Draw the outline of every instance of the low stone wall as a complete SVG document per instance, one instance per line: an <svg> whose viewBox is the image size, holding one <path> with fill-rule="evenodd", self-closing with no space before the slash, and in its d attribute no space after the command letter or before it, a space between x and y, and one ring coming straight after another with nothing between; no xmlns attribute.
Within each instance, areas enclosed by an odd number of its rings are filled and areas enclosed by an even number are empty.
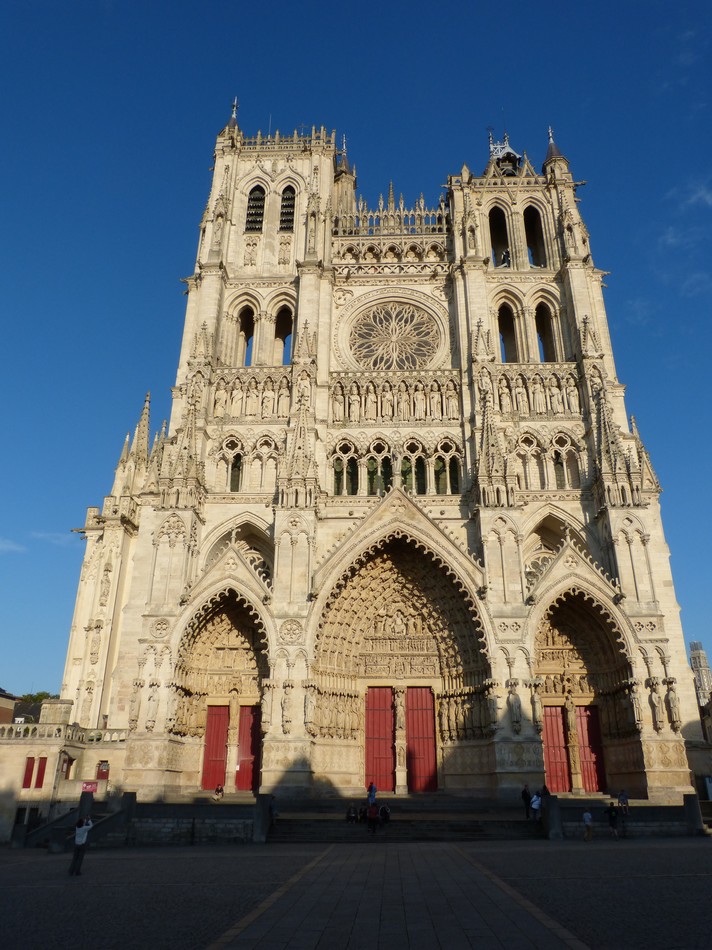
<svg viewBox="0 0 712 950"><path fill-rule="evenodd" d="M668 819L644 820L634 820L628 819L625 823L619 818L617 829L620 836L631 837L682 837L689 834L687 823L683 820ZM584 828L582 820L576 821L563 820L562 824L564 838L583 838ZM596 820L594 815L593 838L609 838L611 834L607 820L602 819Z"/></svg>
<svg viewBox="0 0 712 950"><path fill-rule="evenodd" d="M166 816L162 817L135 817L125 835L125 843L132 845L187 845L210 844L238 844L251 843L253 839L253 823L252 819L208 818L186 818ZM107 839L107 845L112 843Z"/></svg>

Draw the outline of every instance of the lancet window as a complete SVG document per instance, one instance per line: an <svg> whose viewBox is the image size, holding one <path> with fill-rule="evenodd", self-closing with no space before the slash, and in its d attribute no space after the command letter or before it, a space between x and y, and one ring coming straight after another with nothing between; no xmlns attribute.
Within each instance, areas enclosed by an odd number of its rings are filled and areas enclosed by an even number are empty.
<svg viewBox="0 0 712 950"><path fill-rule="evenodd" d="M493 266L498 267L503 266L507 267L511 266L511 257L510 244L507 225L506 216L503 210L498 207L493 207L489 213L489 222L492 258Z"/></svg>
<svg viewBox="0 0 712 950"><path fill-rule="evenodd" d="M419 442L412 440L406 443L401 465L401 479L403 488L416 494L427 494L427 471L425 450Z"/></svg>
<svg viewBox="0 0 712 950"><path fill-rule="evenodd" d="M245 227L245 232L261 232L263 228L264 218L265 196L265 191L261 186L257 185L250 190L248 198Z"/></svg>
<svg viewBox="0 0 712 950"><path fill-rule="evenodd" d="M437 447L433 463L434 490L437 495L460 494L460 458L459 453L454 443L449 440L443 440Z"/></svg>
<svg viewBox="0 0 712 950"><path fill-rule="evenodd" d="M546 249L541 218L538 209L529 205L524 211L523 217L528 257L530 266L543 268L547 266Z"/></svg>
<svg viewBox="0 0 712 950"><path fill-rule="evenodd" d="M554 334L552 312L546 303L541 303L536 307L535 314L535 323L539 355L540 362L555 362L557 357Z"/></svg>
<svg viewBox="0 0 712 950"><path fill-rule="evenodd" d="M296 193L293 186L289 185L284 188L281 196L279 228L280 232L294 232L294 227L295 207Z"/></svg>
<svg viewBox="0 0 712 950"><path fill-rule="evenodd" d="M359 470L357 453L355 448L351 443L344 441L337 446L333 458L334 495L354 495L358 494L359 478Z"/></svg>
<svg viewBox="0 0 712 950"><path fill-rule="evenodd" d="M380 440L373 443L366 458L366 482L368 495L383 495L392 488L393 472L390 447Z"/></svg>
<svg viewBox="0 0 712 950"><path fill-rule="evenodd" d="M514 363L519 362L519 358L515 331L514 314L511 307L505 303L500 306L498 313L498 326L500 341L500 347L501 359L503 363Z"/></svg>
<svg viewBox="0 0 712 950"><path fill-rule="evenodd" d="M240 442L234 438L229 438L224 442L218 461L217 491L240 492L243 486L244 462L244 451Z"/></svg>
<svg viewBox="0 0 712 950"><path fill-rule="evenodd" d="M287 307L283 307L277 314L275 325L275 334L273 358L273 365L289 365L291 362L292 351L293 319L291 311Z"/></svg>
<svg viewBox="0 0 712 950"><path fill-rule="evenodd" d="M238 319L238 330L236 358L236 365L241 366L251 366L253 358L254 324L254 314L250 307L245 307L240 312Z"/></svg>

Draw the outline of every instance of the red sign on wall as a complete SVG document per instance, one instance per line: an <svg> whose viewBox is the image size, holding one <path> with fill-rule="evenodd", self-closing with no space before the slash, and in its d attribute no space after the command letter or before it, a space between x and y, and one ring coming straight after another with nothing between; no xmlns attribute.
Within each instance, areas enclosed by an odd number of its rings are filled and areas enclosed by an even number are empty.
<svg viewBox="0 0 712 950"><path fill-rule="evenodd" d="M98 788L98 783L95 781L84 781L82 784L82 791L96 793Z"/></svg>

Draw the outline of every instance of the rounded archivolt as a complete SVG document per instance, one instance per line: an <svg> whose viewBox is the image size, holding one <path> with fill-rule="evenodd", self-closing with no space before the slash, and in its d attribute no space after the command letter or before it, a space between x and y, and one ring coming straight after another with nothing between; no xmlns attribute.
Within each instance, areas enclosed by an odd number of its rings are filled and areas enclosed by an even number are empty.
<svg viewBox="0 0 712 950"><path fill-rule="evenodd" d="M408 303L384 303L376 306L361 314L353 324L350 335L350 347L355 360L364 368L375 370L413 370L427 367L436 354L440 344L440 334L436 321L425 311Z"/></svg>

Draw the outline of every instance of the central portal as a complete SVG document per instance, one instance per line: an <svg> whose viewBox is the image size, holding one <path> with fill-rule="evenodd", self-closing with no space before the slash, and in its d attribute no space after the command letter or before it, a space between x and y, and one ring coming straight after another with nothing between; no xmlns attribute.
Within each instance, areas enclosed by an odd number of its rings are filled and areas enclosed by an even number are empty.
<svg viewBox="0 0 712 950"><path fill-rule="evenodd" d="M475 707L481 700L490 669L481 649L481 632L474 602L468 599L442 562L403 538L386 540L342 580L327 603L318 636L314 668L309 687L309 734L320 741L315 744L312 759L315 777L333 775L335 763L339 769L337 784L350 793L374 780L380 791L426 793L470 783L463 770L474 757L460 753L459 746L487 740L479 717L466 728L457 729L458 716L443 716L443 711Z"/></svg>
<svg viewBox="0 0 712 950"><path fill-rule="evenodd" d="M398 763L397 722L401 728L403 689L390 687L370 687L366 694L365 737L365 786L373 781L381 792L392 792L396 791L396 770L404 764ZM434 699L432 689L425 687L407 687L405 691L405 767L408 792L432 792L437 790L437 757Z"/></svg>

